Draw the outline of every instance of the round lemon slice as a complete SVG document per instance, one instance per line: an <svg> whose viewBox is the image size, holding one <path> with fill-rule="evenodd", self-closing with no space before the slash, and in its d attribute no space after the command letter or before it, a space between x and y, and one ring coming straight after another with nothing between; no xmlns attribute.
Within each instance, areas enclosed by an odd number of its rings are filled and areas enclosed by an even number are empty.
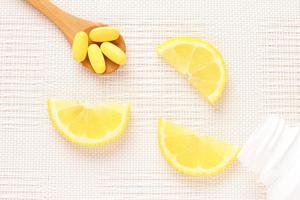
<svg viewBox="0 0 300 200"><path fill-rule="evenodd" d="M128 122L130 111L130 105L126 104L116 104L102 105L88 106L82 103L75 101L64 100L54 99L48 99L48 108L49 116L53 125L58 131L62 135L69 140L77 144L85 146L97 146L105 144L118 138L125 130Z"/></svg>
<svg viewBox="0 0 300 200"><path fill-rule="evenodd" d="M187 75L190 83L207 99L209 103L214 104L220 97L223 92L227 79L226 70L226 66L223 58L221 54L214 46L203 40L190 37L178 37L166 41L159 45L156 50L158 54L179 72L182 74Z"/></svg>
<svg viewBox="0 0 300 200"><path fill-rule="evenodd" d="M162 119L160 119L158 127L159 131L158 132L159 143L162 153L166 159L174 168L183 173L196 176L202 176L213 175L222 171L236 159L240 149L238 146L229 144L225 142L221 141L209 136L199 136L187 128L181 126Z"/></svg>

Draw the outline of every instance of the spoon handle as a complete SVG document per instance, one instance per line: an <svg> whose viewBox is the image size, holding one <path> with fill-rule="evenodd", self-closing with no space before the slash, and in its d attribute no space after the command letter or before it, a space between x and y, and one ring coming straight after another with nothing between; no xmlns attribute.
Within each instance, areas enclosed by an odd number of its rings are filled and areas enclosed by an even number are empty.
<svg viewBox="0 0 300 200"><path fill-rule="evenodd" d="M65 35L67 39L71 44L72 42L74 37L77 32L84 30L90 26L94 25L93 24L92 22L76 17L64 11L56 6L48 0L25 0L43 14L48 17L48 19L52 21Z"/></svg>

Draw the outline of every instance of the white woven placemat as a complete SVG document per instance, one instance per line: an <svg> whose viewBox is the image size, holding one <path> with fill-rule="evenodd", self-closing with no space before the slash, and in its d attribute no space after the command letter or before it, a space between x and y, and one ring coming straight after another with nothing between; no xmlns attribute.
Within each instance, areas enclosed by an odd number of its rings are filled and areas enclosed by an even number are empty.
<svg viewBox="0 0 300 200"><path fill-rule="evenodd" d="M265 188L237 162L223 173L213 177L191 177L180 174L168 165L159 152L157 141L157 121L159 117L164 117L189 126L200 133L206 133L237 144L242 145L264 117L269 113L278 113L292 123L300 123L300 1L270 1L266 0L242 1L154 0L150 1L142 0L81 0L58 0L52 1L68 11L81 17L114 25L120 28L126 40L128 51L128 64L111 76L100 77L89 72L72 60L69 45L60 31L44 17L23 1L0 0L0 27L0 200L31 199L72 200L92 199L115 200L120 199L169 200L217 200L265 200ZM131 102L133 106L131 119L126 133L117 141L101 148L89 149L76 146L64 140L52 127L48 119L46 103L48 97L66 98L83 100L90 103L115 102ZM166 39L180 35L187 35L207 39L221 50L228 65L229 82L221 100L216 106L209 106L193 88L188 85L187 81L158 58L154 51L155 46Z"/></svg>

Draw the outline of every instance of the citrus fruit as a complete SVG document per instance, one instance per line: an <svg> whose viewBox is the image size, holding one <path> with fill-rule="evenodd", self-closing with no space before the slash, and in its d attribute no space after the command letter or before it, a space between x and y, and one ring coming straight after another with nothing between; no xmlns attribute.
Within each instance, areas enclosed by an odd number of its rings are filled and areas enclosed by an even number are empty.
<svg viewBox="0 0 300 200"><path fill-rule="evenodd" d="M194 87L207 99L209 103L214 104L220 97L223 92L227 79L226 70L226 66L223 58L220 52L212 45L206 41L190 37L177 37L166 41L159 45L156 50L158 54L179 72L184 75L187 75L190 83Z"/></svg>
<svg viewBox="0 0 300 200"><path fill-rule="evenodd" d="M128 122L130 111L130 105L126 104L115 104L101 105L89 106L77 101L64 100L54 99L48 99L48 108L49 116L53 125L58 131L62 135L69 140L75 143L85 146L96 146L104 144L114 140L120 136L125 130Z"/></svg>
<svg viewBox="0 0 300 200"><path fill-rule="evenodd" d="M200 136L195 133L187 128L170 122L166 120L160 119L158 127L158 131L159 145L163 155L170 164L172 166L179 171L183 173L196 176L200 176L213 175L224 170L224 169L236 159L240 148L238 146L229 144L223 141L214 138L209 136Z"/></svg>

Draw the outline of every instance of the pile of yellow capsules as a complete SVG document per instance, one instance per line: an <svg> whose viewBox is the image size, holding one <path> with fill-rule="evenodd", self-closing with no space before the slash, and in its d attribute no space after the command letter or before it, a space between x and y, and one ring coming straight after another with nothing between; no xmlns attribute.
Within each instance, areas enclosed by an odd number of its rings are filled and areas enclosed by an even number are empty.
<svg viewBox="0 0 300 200"><path fill-rule="evenodd" d="M101 74L105 72L106 66L104 56L105 56L113 62L120 65L125 64L126 60L126 55L124 51L117 46L111 42L119 38L120 34L118 29L114 27L106 26L98 27L91 30L88 34L83 31L77 33L74 38L72 47L72 51L73 57L77 62L81 62L85 60L87 55L91 65L95 72Z"/></svg>

